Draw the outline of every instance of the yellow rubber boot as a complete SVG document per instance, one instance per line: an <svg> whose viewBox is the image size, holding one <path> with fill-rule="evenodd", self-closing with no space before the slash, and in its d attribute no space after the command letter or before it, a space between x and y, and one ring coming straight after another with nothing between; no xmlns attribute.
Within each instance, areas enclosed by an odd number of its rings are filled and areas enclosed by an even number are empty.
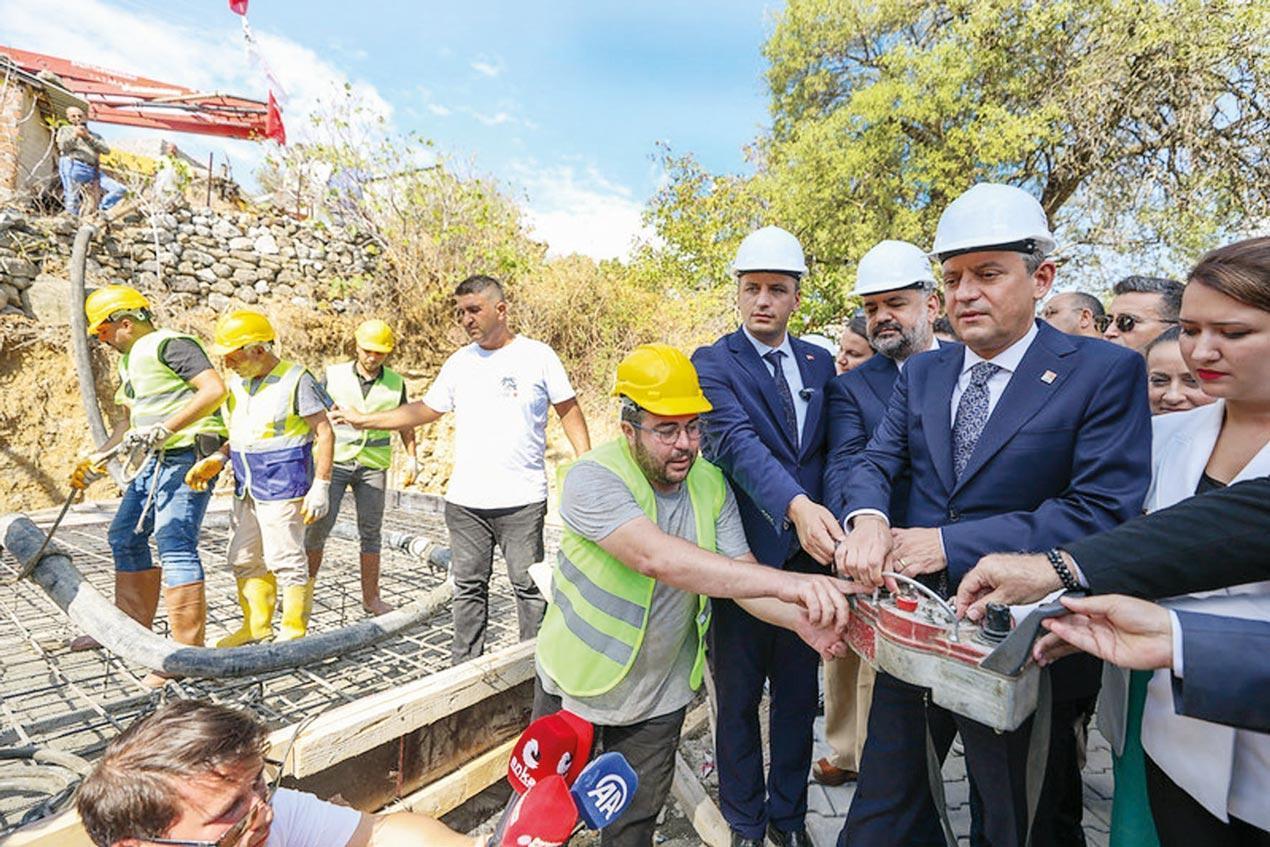
<svg viewBox="0 0 1270 847"><path fill-rule="evenodd" d="M282 607L282 621L277 641L282 642L301 638L306 636L312 601L314 580L310 579L302 585L285 586L283 590Z"/></svg>
<svg viewBox="0 0 1270 847"><path fill-rule="evenodd" d="M276 603L276 584L273 574L264 577L253 577L238 581L239 602L243 612L244 620L240 629L217 642L217 647L234 647L259 642L273 636L272 619Z"/></svg>

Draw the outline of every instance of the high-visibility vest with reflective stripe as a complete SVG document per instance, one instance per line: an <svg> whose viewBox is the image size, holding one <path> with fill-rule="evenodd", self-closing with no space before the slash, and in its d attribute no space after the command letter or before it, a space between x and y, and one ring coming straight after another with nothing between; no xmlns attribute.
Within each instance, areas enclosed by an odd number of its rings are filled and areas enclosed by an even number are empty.
<svg viewBox="0 0 1270 847"><path fill-rule="evenodd" d="M354 361L327 366L326 371L326 384L328 392L337 405L365 413L391 410L399 407L404 381L400 375L387 367L382 368L379 376L372 384L367 394L363 397L360 380L355 370ZM358 430L346 424L333 427L335 436L334 461L341 464L356 461L370 469L387 469L391 463L391 432L382 430Z"/></svg>
<svg viewBox="0 0 1270 847"><path fill-rule="evenodd" d="M231 375L226 406L231 460L235 475L236 495L242 497L248 490L256 500L283 500L300 498L306 494L312 478L312 432L306 421L297 414L297 394L299 383L306 370L296 363L281 359L253 393L248 391L248 382L236 374Z"/></svg>
<svg viewBox="0 0 1270 847"><path fill-rule="evenodd" d="M655 580L631 568L566 526L553 575L552 597L538 636L537 651L542 668L563 691L573 697L590 697L608 692L626 676L636 659L646 633ZM716 548L716 523L726 501L726 484L720 470L700 457L694 463L685 481L694 513L698 547L714 552ZM623 437L585 453L578 461L593 461L615 473L625 483L648 518L656 524L656 502L653 490L632 455ZM696 618L697 652L689 683L694 690L700 686L704 670L706 633L710 619L709 597L699 596Z"/></svg>
<svg viewBox="0 0 1270 847"><path fill-rule="evenodd" d="M196 393L194 387L163 363L159 354L165 342L175 339L187 339L203 349L201 343L192 336L165 329L156 329L136 339L128 353L122 355L118 363L120 385L115 394L116 403L130 408L130 422L133 427L143 427L162 423L183 408ZM163 445L165 450L175 450L192 446L197 435L204 433L225 436L226 429L218 410L214 411L173 434Z"/></svg>

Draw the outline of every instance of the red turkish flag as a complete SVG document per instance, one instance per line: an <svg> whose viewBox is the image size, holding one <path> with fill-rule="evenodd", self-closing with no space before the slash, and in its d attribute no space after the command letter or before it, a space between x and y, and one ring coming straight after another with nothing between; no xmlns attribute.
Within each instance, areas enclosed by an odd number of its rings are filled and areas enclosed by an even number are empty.
<svg viewBox="0 0 1270 847"><path fill-rule="evenodd" d="M229 7L232 12L241 16L247 15L248 0L229 0Z"/></svg>
<svg viewBox="0 0 1270 847"><path fill-rule="evenodd" d="M265 125L265 137L274 140L279 144L285 146L286 142L286 134L281 112L272 91L268 95L267 111Z"/></svg>

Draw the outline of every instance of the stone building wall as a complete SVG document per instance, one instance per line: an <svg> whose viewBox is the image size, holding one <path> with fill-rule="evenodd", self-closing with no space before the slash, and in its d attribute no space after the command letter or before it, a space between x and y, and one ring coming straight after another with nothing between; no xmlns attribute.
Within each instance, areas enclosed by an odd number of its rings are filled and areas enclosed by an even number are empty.
<svg viewBox="0 0 1270 847"><path fill-rule="evenodd" d="M376 246L365 235L317 222L299 222L285 216L214 212L204 209L180 208L150 216L147 220L112 227L93 242L86 273L90 285L119 282L133 285L148 294L180 295L188 307L204 303L218 312L235 305L250 305L271 297L309 306L325 301L340 311L351 306L358 291L374 274L379 260ZM7 210L0 213L0 308L30 310L29 299L23 294L41 273L64 277L78 221L68 217L31 218Z"/></svg>

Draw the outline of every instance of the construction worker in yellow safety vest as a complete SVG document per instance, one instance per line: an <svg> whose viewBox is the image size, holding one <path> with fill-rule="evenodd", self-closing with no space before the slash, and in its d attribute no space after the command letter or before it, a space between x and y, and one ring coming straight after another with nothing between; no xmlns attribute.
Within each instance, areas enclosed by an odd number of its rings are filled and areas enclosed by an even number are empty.
<svg viewBox="0 0 1270 847"><path fill-rule="evenodd" d="M337 518L346 488L351 486L355 502L360 548L360 574L363 610L377 616L393 610L380 597L379 582L382 516L384 512L387 470L391 463L391 431L371 429L359 430L345 424L335 424L335 444L329 512L306 530L306 544L310 579L315 581L322 562L324 544ZM395 347L394 332L384 320L374 319L362 322L355 331L356 359L331 365L326 367L324 386L338 408L368 413L395 409L407 402L406 387L402 376L383 363ZM401 481L401 488L411 486L418 475L414 427L398 430L407 456Z"/></svg>
<svg viewBox="0 0 1270 847"><path fill-rule="evenodd" d="M752 615L792 630L824 656L843 655L849 585L833 577L791 572L758 564L750 552L734 496L720 470L699 456L700 416L713 408L702 392L692 363L681 351L661 343L637 346L618 366L614 395L620 397L620 437L585 453L563 473L560 509L564 530L552 577L548 608L537 639L535 716L563 707L594 723L603 748L624 753L641 778L634 800L622 818L605 831L605 845L651 845L655 822L670 787L676 746L686 707L703 680L711 597L734 598Z"/></svg>
<svg viewBox="0 0 1270 847"><path fill-rule="evenodd" d="M275 331L265 315L246 309L225 313L217 322L212 349L231 371L224 409L230 439L223 449L197 463L186 476L186 483L198 491L208 487L227 461L231 461L235 482L228 560L236 578L243 623L237 631L219 641L217 647L233 647L273 638L272 618L280 594L282 607L281 626L276 641L294 640L306 635L312 603L313 582L308 577L304 545L304 527L322 518L328 512L334 438L326 413L330 399L306 367L280 358L274 353Z"/></svg>
<svg viewBox="0 0 1270 847"><path fill-rule="evenodd" d="M71 486L81 490L105 472L103 453L122 443L128 449L152 454L127 486L107 535L115 566L115 604L146 629L153 625L161 585L172 638L180 644L203 645L206 611L204 576L198 549L198 535L211 493L190 492L182 483L187 471L201 458L220 449L227 431L217 411L226 393L225 386L196 337L154 326L150 302L139 290L125 285L110 285L91 291L84 304L88 333L122 354L118 362L119 386L114 400L129 412L98 451L79 459L71 477ZM101 646L87 634L72 641L71 650L94 649ZM154 687L162 684L164 677L153 673L144 680ZM159 567L153 562L150 545L152 535L158 552Z"/></svg>

